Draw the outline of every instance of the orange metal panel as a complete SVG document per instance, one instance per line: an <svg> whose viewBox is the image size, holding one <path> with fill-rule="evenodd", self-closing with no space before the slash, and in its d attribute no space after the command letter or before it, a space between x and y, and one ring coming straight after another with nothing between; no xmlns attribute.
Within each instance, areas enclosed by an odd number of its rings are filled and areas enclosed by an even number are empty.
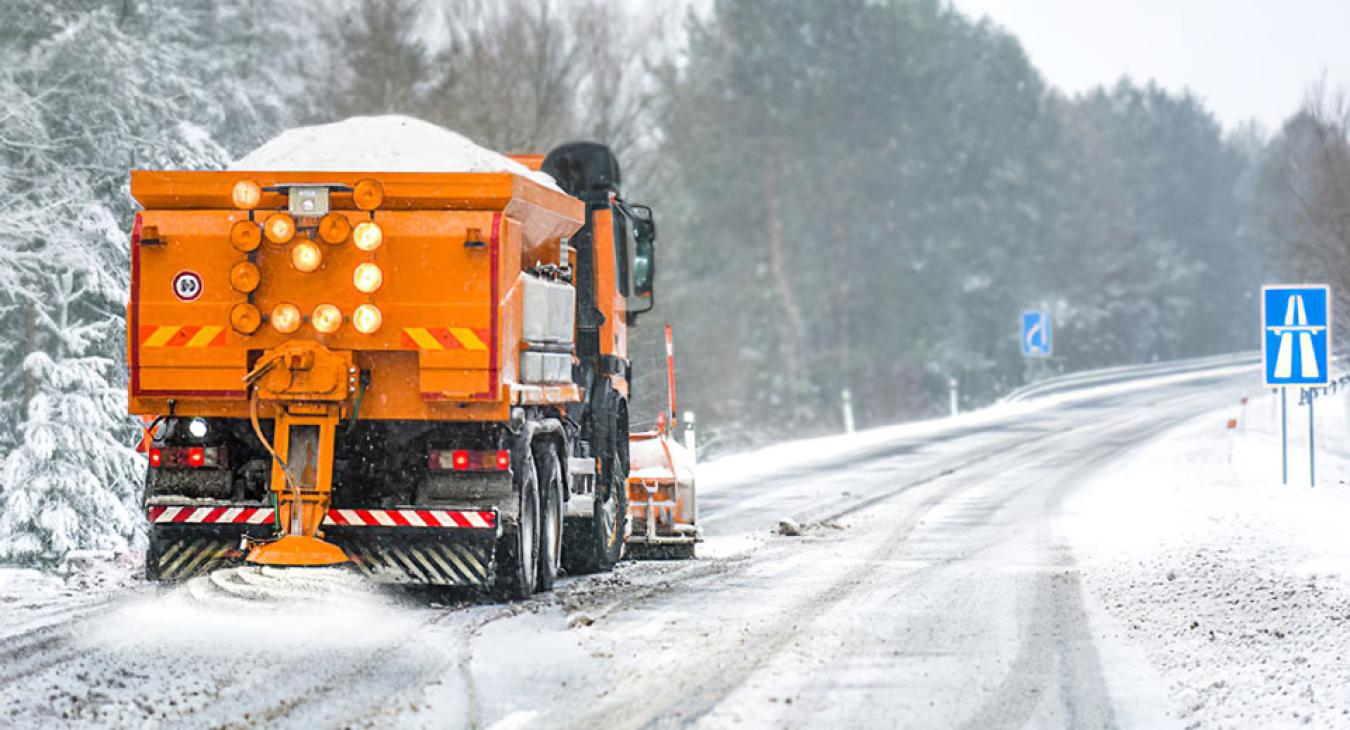
<svg viewBox="0 0 1350 730"><path fill-rule="evenodd" d="M522 311L515 287L524 262L534 263L534 248L556 262L558 237L575 232L585 211L581 202L515 175L471 173L219 173L133 172L133 193L146 207L142 224L157 231L158 243L134 248L132 298L128 310L128 354L132 365L131 406L135 413L163 414L171 396L180 415L246 416L243 376L256 356L291 339L313 340L333 350L351 350L373 380L362 401L362 419L501 420L509 414L509 385L515 381ZM280 183L319 182L351 184L366 176L381 181L386 205L374 212L352 210L350 195L334 195L334 207L353 224L372 219L384 230L384 244L373 252L361 252L348 241L334 246L317 240L324 260L317 272L302 273L291 266L291 249L311 237L314 220L299 220L300 232L289 244L264 243L248 254L230 244L230 228L239 221L263 221L272 211L240 211L228 207L233 183L246 177L264 186ZM306 317L318 304L333 304L348 317L358 304L372 303L382 310L383 326L373 335L360 335L347 320L335 334L322 335L305 323L294 335L281 335L265 322L255 334L243 335L228 325L231 307L252 302L265 316L280 302L294 303ZM351 281L353 269L362 262L374 262L384 271L384 285L371 295L358 292ZM230 269L249 260L261 274L257 289L247 293L231 289ZM187 298L175 289L175 279L186 273L200 283ZM263 205L280 207L281 196L264 194Z"/></svg>
<svg viewBox="0 0 1350 730"><path fill-rule="evenodd" d="M596 273L596 295L597 303L606 319L601 329L600 345L601 353L627 359L627 342L626 301L618 290L615 236L612 210L602 210L593 215L593 232Z"/></svg>

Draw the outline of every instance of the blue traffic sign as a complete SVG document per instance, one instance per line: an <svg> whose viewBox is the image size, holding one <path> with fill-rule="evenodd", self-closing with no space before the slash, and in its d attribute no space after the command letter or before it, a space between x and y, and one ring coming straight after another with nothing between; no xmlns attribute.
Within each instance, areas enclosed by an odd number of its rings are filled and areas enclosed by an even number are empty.
<svg viewBox="0 0 1350 730"><path fill-rule="evenodd" d="M1027 357L1048 357L1052 355L1051 325L1049 313L1042 311L1027 311L1022 313L1021 320L1021 350L1023 355Z"/></svg>
<svg viewBox="0 0 1350 730"><path fill-rule="evenodd" d="M1331 323L1330 291L1328 285L1278 285L1262 287L1262 343L1265 385L1270 386L1326 386L1330 381Z"/></svg>

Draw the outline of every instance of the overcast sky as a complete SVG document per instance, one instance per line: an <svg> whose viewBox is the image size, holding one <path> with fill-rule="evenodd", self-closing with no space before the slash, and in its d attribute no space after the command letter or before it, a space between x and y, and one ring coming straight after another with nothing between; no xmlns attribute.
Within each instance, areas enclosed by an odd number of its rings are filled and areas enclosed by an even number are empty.
<svg viewBox="0 0 1350 730"><path fill-rule="evenodd" d="M1032 61L1051 83L1070 93L1113 82L1124 74L1142 81L1151 78L1170 90L1191 89L1229 126L1254 117L1272 132L1299 106L1309 85L1326 74L1329 85L1350 91L1350 0L952 0L953 5L970 16L987 16L1019 38Z"/></svg>

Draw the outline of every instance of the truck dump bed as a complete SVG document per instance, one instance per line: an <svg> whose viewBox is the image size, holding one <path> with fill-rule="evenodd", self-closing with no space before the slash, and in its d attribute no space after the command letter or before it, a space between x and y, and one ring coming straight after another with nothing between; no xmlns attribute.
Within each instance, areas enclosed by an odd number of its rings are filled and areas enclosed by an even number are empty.
<svg viewBox="0 0 1350 730"><path fill-rule="evenodd" d="M560 241L583 224L583 202L513 173L360 173L243 171L213 172L133 171L131 192L142 207L131 246L132 272L128 319L131 409L132 413L246 417L249 409L245 378L261 355L291 340L312 340L333 351L349 351L362 378L361 419L505 420L512 402L528 397L556 403L575 401L580 395L571 383L518 389L525 290L533 277L521 273L540 264L560 264ZM299 187L327 191L326 215L307 216L287 190ZM363 222L377 225L381 242L369 251L359 247L353 233ZM378 266L378 287L366 293L356 287L357 266ZM362 333L353 318L359 307L375 307L379 326ZM295 330L287 332L286 304L301 316ZM322 305L336 306L341 320L332 332L332 308L319 312ZM368 327L373 320L367 308L360 323ZM283 217L294 223L289 238Z"/></svg>

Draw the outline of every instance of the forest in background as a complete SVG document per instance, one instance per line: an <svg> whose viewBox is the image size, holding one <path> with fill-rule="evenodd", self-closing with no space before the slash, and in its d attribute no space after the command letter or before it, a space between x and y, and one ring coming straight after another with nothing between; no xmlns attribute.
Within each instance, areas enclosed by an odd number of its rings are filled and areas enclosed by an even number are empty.
<svg viewBox="0 0 1350 730"><path fill-rule="evenodd" d="M611 143L624 163L628 199L654 206L660 226L657 307L635 339L636 421L651 420L663 401L660 319L675 325L682 409L697 410L710 454L839 429L839 391L851 389L862 427L942 413L949 377L959 380L966 408L988 403L1027 380L1058 372L1255 348L1258 285L1267 280L1329 280L1342 307L1350 298L1350 103L1311 78L1307 102L1277 130L1223 126L1198 98L1127 79L1072 97L1047 84L1009 33L931 0L717 0L700 16L592 0L296 0L283 14L263 0L19 0L0 7L0 160L0 373L0 405L14 415L0 424L0 560L47 557L75 547L119 550L135 537L139 460L123 402L127 237L134 210L126 185L131 167L219 168L287 127L365 114L405 113L449 127L502 152L542 151L581 137ZM1027 364L1017 350L1017 315L1027 307L1047 307L1055 317L1055 358Z"/></svg>

